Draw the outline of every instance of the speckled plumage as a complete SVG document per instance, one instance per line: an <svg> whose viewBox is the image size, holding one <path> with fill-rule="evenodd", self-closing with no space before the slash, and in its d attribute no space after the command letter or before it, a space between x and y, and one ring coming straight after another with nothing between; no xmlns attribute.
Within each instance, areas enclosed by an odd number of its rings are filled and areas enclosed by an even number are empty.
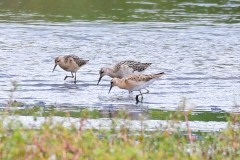
<svg viewBox="0 0 240 160"><path fill-rule="evenodd" d="M114 77L121 78L122 78L127 76L131 74L136 71L138 72L142 72L143 71L152 64L150 63L143 63L135 61L128 60L126 61L122 61L116 64L112 67L105 67L101 68L99 72L100 76L98 82L98 83L100 82L102 77L106 75L110 76L112 78L116 78Z"/></svg>
<svg viewBox="0 0 240 160"><path fill-rule="evenodd" d="M72 54L70 55L63 56L65 64L66 62L67 64L69 60L70 62L71 64L72 62L72 60L80 67L86 64L89 60L83 60L83 59L78 57L78 56Z"/></svg>
<svg viewBox="0 0 240 160"><path fill-rule="evenodd" d="M66 71L71 72L71 75L73 76L66 76L64 79L64 80L68 78L69 77L74 78L74 83L76 83L76 73L80 68L81 67L86 64L89 60L83 60L83 59L78 57L78 56L72 54L70 55L60 56L55 58L55 65L53 70L53 72L58 64L62 69ZM72 74L75 73L75 76Z"/></svg>
<svg viewBox="0 0 240 160"><path fill-rule="evenodd" d="M155 78L158 78L164 74L162 73L158 73L160 74L153 74L149 75L141 74L133 74L125 78L123 78L127 81L143 82L146 82L151 80Z"/></svg>
<svg viewBox="0 0 240 160"><path fill-rule="evenodd" d="M116 64L113 69L113 72L118 72L122 65L127 65L128 67L133 69L133 73L135 71L141 72L143 71L153 63L143 63L135 61L129 60L126 61L122 61Z"/></svg>
<svg viewBox="0 0 240 160"><path fill-rule="evenodd" d="M123 78L122 79L118 78L113 78L111 81L111 86L109 90L109 92L111 91L112 87L117 86L122 89L125 89L129 91L130 92L134 91L138 91L141 93L138 95L136 97L137 104L139 102L138 97L140 94L142 98L144 97L141 95L148 93L149 91L145 88L154 82L156 80L163 75L164 75L164 72L160 72L162 73L146 75L144 74L133 74ZM142 93L141 90L144 89L148 91L146 93Z"/></svg>

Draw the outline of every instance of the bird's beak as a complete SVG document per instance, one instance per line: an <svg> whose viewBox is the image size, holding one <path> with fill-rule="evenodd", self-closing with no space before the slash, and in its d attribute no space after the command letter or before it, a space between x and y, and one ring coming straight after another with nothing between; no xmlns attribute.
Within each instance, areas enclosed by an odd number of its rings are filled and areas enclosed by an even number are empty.
<svg viewBox="0 0 240 160"><path fill-rule="evenodd" d="M100 76L97 84L98 85L101 80L103 76Z"/></svg>
<svg viewBox="0 0 240 160"><path fill-rule="evenodd" d="M54 72L55 69L57 65L56 63L55 65L52 72Z"/></svg>
<svg viewBox="0 0 240 160"><path fill-rule="evenodd" d="M112 82L108 93L109 94L113 86Z"/></svg>

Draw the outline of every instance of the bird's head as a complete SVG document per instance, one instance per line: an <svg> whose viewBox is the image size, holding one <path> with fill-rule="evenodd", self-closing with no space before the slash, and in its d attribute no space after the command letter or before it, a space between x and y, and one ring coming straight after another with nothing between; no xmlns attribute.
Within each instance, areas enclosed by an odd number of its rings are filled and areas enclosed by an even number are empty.
<svg viewBox="0 0 240 160"><path fill-rule="evenodd" d="M105 76L107 73L107 68L104 67L100 69L99 72L100 77L99 78L97 85L98 85L104 75Z"/></svg>
<svg viewBox="0 0 240 160"><path fill-rule="evenodd" d="M109 94L112 88L112 87L117 86L117 79L119 78L113 78L110 83L110 88L108 94Z"/></svg>
<svg viewBox="0 0 240 160"><path fill-rule="evenodd" d="M60 57L56 57L55 60L55 67L54 65L53 72L57 66L60 62L61 58L60 60Z"/></svg>

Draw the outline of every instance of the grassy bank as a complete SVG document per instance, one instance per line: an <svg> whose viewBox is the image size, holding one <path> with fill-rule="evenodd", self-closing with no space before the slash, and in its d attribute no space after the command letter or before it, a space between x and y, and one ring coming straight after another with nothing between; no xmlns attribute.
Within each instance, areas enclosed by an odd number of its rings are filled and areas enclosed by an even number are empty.
<svg viewBox="0 0 240 160"><path fill-rule="evenodd" d="M158 130L150 132L143 129L139 130L133 130L124 123L118 129L116 126L118 122L117 119L128 119L128 114L124 112L120 111L116 117L112 119L110 129L83 129L87 119L101 117L101 115L97 110L89 111L85 109L75 113L52 110L43 110L40 106L23 110L10 110L2 112L0 127L0 159L8 160L13 159L49 159L53 160L66 159L185 159L240 159L240 139L239 118L238 114L230 114L224 117L229 121L228 128L220 132L212 133L201 133L202 139L196 139L189 131L183 132L178 129L162 128ZM22 123L16 120L11 120L6 123L6 119L10 115L30 115L51 117L37 128L26 129ZM74 125L65 128L62 123L55 123L51 118L52 115L73 116L79 117L79 128ZM184 119L182 112L169 112L152 110L150 114L153 118L160 117L177 122ZM188 119L191 119L192 114L189 113ZM194 118L198 119L199 115Z"/></svg>

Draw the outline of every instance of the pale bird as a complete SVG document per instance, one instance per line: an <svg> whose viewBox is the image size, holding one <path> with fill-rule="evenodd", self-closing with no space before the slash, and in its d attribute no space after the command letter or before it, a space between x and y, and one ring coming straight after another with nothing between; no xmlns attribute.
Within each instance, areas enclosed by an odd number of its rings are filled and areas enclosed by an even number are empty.
<svg viewBox="0 0 240 160"><path fill-rule="evenodd" d="M64 80L65 80L69 77L74 78L74 83L76 83L76 73L80 68L81 67L86 64L89 60L83 60L83 59L78 57L78 56L71 54L72 55L59 56L55 58L55 65L53 69L53 72L58 64L63 70L64 70L68 72L72 72L71 73L72 76L65 76ZM75 76L73 74L74 72Z"/></svg>
<svg viewBox="0 0 240 160"><path fill-rule="evenodd" d="M145 88L147 87L160 77L164 75L164 72L160 72L162 73L146 75L144 74L133 74L121 79L119 78L114 78L111 80L111 84L108 94L111 91L112 87L117 86L121 89L124 89L129 91L130 92L134 91L138 91L141 93L137 95L136 96L136 103L140 102L139 101L138 97L141 96L141 103L143 99L143 94L146 94L150 92ZM148 92L143 93L140 91L143 89L144 89Z"/></svg>
<svg viewBox="0 0 240 160"><path fill-rule="evenodd" d="M143 63L135 61L128 60L126 61L122 61L116 64L112 67L104 67L100 69L99 74L100 76L97 85L98 85L101 80L103 76L107 75L111 77L112 78L122 78L127 76L133 73L134 71L141 72L143 71L153 63Z"/></svg>

